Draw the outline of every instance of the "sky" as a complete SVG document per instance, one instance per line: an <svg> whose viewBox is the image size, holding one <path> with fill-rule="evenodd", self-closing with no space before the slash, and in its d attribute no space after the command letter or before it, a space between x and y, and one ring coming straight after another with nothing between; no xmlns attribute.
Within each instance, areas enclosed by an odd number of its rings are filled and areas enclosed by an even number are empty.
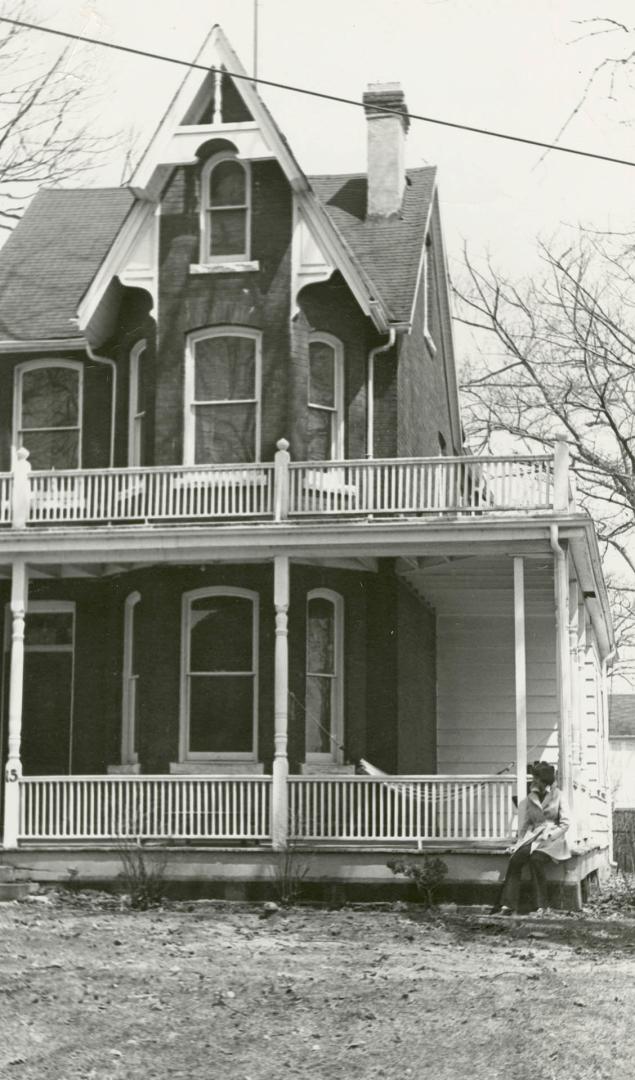
<svg viewBox="0 0 635 1080"><path fill-rule="evenodd" d="M579 102L594 65L606 55L620 55L625 48L624 34L588 36L599 26L578 23L601 13L635 23L632 2L588 0L535 0L528 6L505 0L319 0L259 0L258 74L266 78L359 99L368 81L401 81L411 111L550 141ZM537 150L415 121L408 135L407 164L436 163L451 273L459 274L464 244L476 260L488 256L505 272L520 277L536 270L536 236L548 238L583 224L596 228L630 229L635 169ZM212 23L219 22L247 68L253 64L253 0L32 0L31 11L43 24L186 59L192 57ZM105 130L134 128L141 139L152 131L183 72L159 61L127 57L94 47L77 47L78 60L85 60L94 89L94 123ZM261 91L307 173L365 169L365 128L362 111L351 106L313 100L286 91ZM635 89L621 76L613 101L607 96L608 78L601 80L562 138L566 144L635 160ZM95 173L95 182L119 182L120 175L106 169Z"/></svg>

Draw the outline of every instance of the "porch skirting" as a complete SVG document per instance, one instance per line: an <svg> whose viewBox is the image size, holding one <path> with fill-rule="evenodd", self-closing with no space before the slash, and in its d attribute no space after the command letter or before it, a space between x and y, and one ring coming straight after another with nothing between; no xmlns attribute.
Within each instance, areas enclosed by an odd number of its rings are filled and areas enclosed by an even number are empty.
<svg viewBox="0 0 635 1080"><path fill-rule="evenodd" d="M166 895L176 898L254 901L275 898L282 856L269 847L203 846L192 844L143 847L150 859L159 852L165 875ZM302 900L328 902L374 902L418 899L411 884L394 876L386 864L395 855L395 847L378 845L362 849L344 844L333 850L307 846L297 850L297 866L302 872ZM15 881L34 881L44 886L68 884L72 875L74 887L85 888L123 889L119 877L122 867L119 850L113 844L91 845L59 842L55 844L33 843L21 851L2 852L3 863L14 868ZM441 855L449 868L447 878L437 897L440 901L473 904L494 901L508 858L501 845L471 846L438 844L426 844L423 849ZM609 867L607 849L595 848L549 870L550 903L555 907L577 910L590 887Z"/></svg>

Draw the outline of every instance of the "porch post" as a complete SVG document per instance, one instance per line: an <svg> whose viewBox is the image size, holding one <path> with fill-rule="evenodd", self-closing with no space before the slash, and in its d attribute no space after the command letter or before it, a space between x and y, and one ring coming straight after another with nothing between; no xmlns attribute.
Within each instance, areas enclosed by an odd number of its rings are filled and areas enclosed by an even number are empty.
<svg viewBox="0 0 635 1080"><path fill-rule="evenodd" d="M554 551L554 572L556 631L556 667L558 702L558 776L559 784L571 805L573 790L571 762L570 727L571 699L571 670L569 644L569 571L567 555L559 543L557 537L557 526L552 531L552 547Z"/></svg>
<svg viewBox="0 0 635 1080"><path fill-rule="evenodd" d="M22 719L24 668L24 636L28 586L28 572L24 560L15 560L12 569L12 582L10 606L12 623L11 632L10 678L8 719L8 753L5 771L5 793L3 845L5 849L16 848L18 840L20 808L20 788L19 784L22 774L20 751Z"/></svg>
<svg viewBox="0 0 635 1080"><path fill-rule="evenodd" d="M526 797L527 755L527 712L526 667L525 618L524 576L524 561L522 557L514 557L514 629L515 651L515 690L516 712L516 774L518 803Z"/></svg>
<svg viewBox="0 0 635 1080"><path fill-rule="evenodd" d="M288 837L288 760L287 753L288 731L288 686L289 682L288 659L289 560L288 556L275 556L274 561L275 650L274 673L274 716L275 720L273 773L272 780L272 841L274 849L280 850L286 848Z"/></svg>

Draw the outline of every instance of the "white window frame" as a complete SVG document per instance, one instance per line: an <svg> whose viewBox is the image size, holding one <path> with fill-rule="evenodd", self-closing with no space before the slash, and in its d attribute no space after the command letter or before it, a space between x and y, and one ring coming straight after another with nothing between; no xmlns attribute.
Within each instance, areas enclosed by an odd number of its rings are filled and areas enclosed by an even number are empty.
<svg viewBox="0 0 635 1080"><path fill-rule="evenodd" d="M83 408L84 386L84 366L80 361L52 358L43 358L19 363L14 370L13 430L13 444L16 450L21 448L24 444L21 437L22 425L22 389L24 373L42 368L67 368L78 372L78 421L77 425L55 428L32 428L28 431L78 431L78 458L76 468L82 468L83 440Z"/></svg>
<svg viewBox="0 0 635 1080"><path fill-rule="evenodd" d="M307 408L330 413L332 417L331 428L331 461L343 460L344 454L345 430L344 411L344 350L343 343L336 337L328 333L318 331L310 333L308 341L307 391ZM326 344L334 350L334 406L325 406L311 403L311 376L310 345L318 343Z"/></svg>
<svg viewBox="0 0 635 1080"><path fill-rule="evenodd" d="M126 597L124 607L123 658L122 671L121 756L121 765L131 765L138 764L138 755L134 750L136 733L135 726L138 677L138 672L133 670L135 619L136 607L141 600L141 594L135 590Z"/></svg>
<svg viewBox="0 0 635 1080"><path fill-rule="evenodd" d="M261 424L261 383L262 361L262 332L256 329L236 326L217 326L199 330L188 334L186 340L184 386L185 413L184 418L184 465L191 465L195 463L196 436L196 407L200 405L254 404L255 408L254 462L260 462ZM247 338L255 342L254 398L244 399L214 399L199 401L194 400L195 377L195 358L196 346L200 341L217 337L238 337Z"/></svg>
<svg viewBox="0 0 635 1080"><path fill-rule="evenodd" d="M139 411L139 379L141 358L147 349L147 339L142 339L135 344L130 353L129 360L129 400L128 423L128 462L130 467L141 466L144 446L144 423L147 410Z"/></svg>
<svg viewBox="0 0 635 1080"><path fill-rule="evenodd" d="M332 677L331 698L331 715L332 719L331 742L331 749L329 753L305 752L305 760L306 764L335 763L341 764L345 761L342 747L344 735L344 600L340 593L325 588L319 588L309 591L306 600L306 624L305 637L306 641L305 678L314 673L308 671L308 650L309 606L312 599L325 599L333 605L334 615L334 672Z"/></svg>
<svg viewBox="0 0 635 1080"><path fill-rule="evenodd" d="M238 262L249 262L251 257L251 221L252 217L251 178L251 168L249 162L239 158L235 152L227 151L212 156L202 167L200 179L200 217L199 226L200 238L199 261L200 265L211 265ZM245 251L218 255L210 254L212 231L212 216L215 211L232 210L246 210L245 239ZM210 178L215 167L228 160L236 162L243 168L245 175L245 203L240 205L212 207L209 200Z"/></svg>
<svg viewBox="0 0 635 1080"><path fill-rule="evenodd" d="M24 652L42 652L71 653L71 668L69 714L69 736L68 773L72 774L73 739L74 731L74 715L76 644L76 605L74 601L52 600L27 600L26 615L45 612L56 613L72 613L72 640L70 645L51 645L45 646L27 645L25 641ZM10 677L12 634L12 613L10 603L6 603L5 608L5 618L3 660L3 687L6 679ZM3 702L5 697L3 692Z"/></svg>
<svg viewBox="0 0 635 1080"><path fill-rule="evenodd" d="M238 587L222 586L212 586L189 591L183 594L182 603L181 674L180 713L180 733L179 762L184 762L237 761L254 762L258 760L259 640L259 593ZM250 600L252 604L252 670L248 672L214 672L209 675L251 675L253 682L253 710L252 749L248 752L190 752L189 747L190 691L189 687L191 640L191 614L193 601L213 596L235 596Z"/></svg>

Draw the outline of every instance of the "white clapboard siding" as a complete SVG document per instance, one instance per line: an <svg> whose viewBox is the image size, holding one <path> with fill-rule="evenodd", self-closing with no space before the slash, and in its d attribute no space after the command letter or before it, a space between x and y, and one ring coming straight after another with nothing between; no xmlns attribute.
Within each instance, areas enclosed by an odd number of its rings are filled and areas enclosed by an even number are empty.
<svg viewBox="0 0 635 1080"><path fill-rule="evenodd" d="M516 718L513 559L473 556L429 563L414 573L405 569L409 582L437 613L437 767L439 772L456 774L498 772L516 761ZM524 559L527 697L527 749L531 758L542 755L555 759L557 736L557 701L553 561L548 555L539 559Z"/></svg>

